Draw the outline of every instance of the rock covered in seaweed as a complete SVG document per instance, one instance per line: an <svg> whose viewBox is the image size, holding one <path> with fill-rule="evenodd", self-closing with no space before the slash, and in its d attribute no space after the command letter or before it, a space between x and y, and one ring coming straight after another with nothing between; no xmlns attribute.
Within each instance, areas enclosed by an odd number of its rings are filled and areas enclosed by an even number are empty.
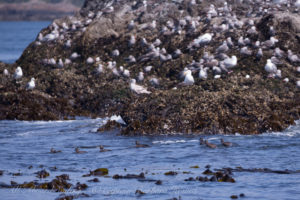
<svg viewBox="0 0 300 200"><path fill-rule="evenodd" d="M299 118L300 111L299 90L297 83L300 77L297 68L300 64L288 57L288 50L296 55L300 46L299 31L299 17L297 8L292 3L290 7L284 4L279 6L267 1L262 5L256 2L238 3L218 1L159 1L155 0L141 1L93 1L87 0L80 12L74 16L56 20L47 28L41 31L36 40L25 51L20 59L13 65L0 64L0 73L6 68L11 75L17 66L21 66L24 74L20 82L16 82L9 76L2 75L0 85L2 99L0 103L1 119L55 119L73 115L108 116L114 114L120 114L128 126L122 128L122 134L159 134L179 132L188 133L229 133L256 134L268 131L280 131L292 124ZM144 94L139 94L130 87L130 79L135 79L136 84L148 91ZM36 86L33 91L25 91L25 85L31 77L35 77ZM269 58L276 66L276 72L266 72L264 68ZM185 84L184 77L190 71L189 76L190 84ZM34 99L34 101L22 101L22 96ZM41 102L39 110L34 109L36 102ZM259 50L261 56L256 56ZM230 58L236 58L233 63Z"/></svg>

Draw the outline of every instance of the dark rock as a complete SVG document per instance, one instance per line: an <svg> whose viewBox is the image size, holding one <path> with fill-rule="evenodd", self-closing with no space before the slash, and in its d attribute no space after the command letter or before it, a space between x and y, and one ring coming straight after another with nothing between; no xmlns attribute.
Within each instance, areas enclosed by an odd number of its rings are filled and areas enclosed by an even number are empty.
<svg viewBox="0 0 300 200"><path fill-rule="evenodd" d="M83 177L92 176L104 176L108 174L109 172L110 171L106 168L99 168L93 171L90 171L90 173L86 175L83 175Z"/></svg>
<svg viewBox="0 0 300 200"><path fill-rule="evenodd" d="M160 180L158 180L154 183L157 185L162 185L162 181Z"/></svg>
<svg viewBox="0 0 300 200"><path fill-rule="evenodd" d="M230 198L233 199L238 199L238 196L236 195L231 195Z"/></svg>
<svg viewBox="0 0 300 200"><path fill-rule="evenodd" d="M98 178L93 178L95 179L88 180L88 182L100 182Z"/></svg>
<svg viewBox="0 0 300 200"><path fill-rule="evenodd" d="M236 4L228 3L232 8L231 14L242 20L253 19L257 20L257 35L251 36L246 33L248 26L221 34L214 30L212 24L221 24L224 18L219 16L212 19L211 24L201 19L199 26L190 34L188 29L183 29L183 34L169 33L165 36L159 29L152 29L147 25L155 19L160 29L170 18L176 25L179 16L189 16L194 17L199 16L204 20L209 5L221 6L221 1L202 1L201 6L190 7L186 1L153 0L147 1L148 5L145 9L139 0L134 6L132 1L86 0L82 10L73 18L83 23L72 30L65 30L64 38L37 44L38 39L28 46L16 63L9 65L0 62L0 73L6 68L12 74L18 65L22 66L24 76L21 81L17 83L10 77L0 78L0 119L39 120L49 120L66 119L70 116L82 115L80 116L102 117L114 114L121 115L128 126L122 128L121 133L125 135L158 134L166 134L174 132L208 134L232 134L237 132L243 134L257 134L269 131L281 131L294 123L300 117L300 100L299 89L294 85L299 78L299 74L295 73L295 66L287 60L282 59L283 64L280 68L284 76L289 78L291 82L284 84L280 79L268 79L264 67L267 58L273 56L268 52L259 60L251 56L245 57L233 48L229 51L227 55L236 55L238 59L238 64L231 74L222 74L222 79L215 79L209 74L207 81L201 81L196 77L194 86L182 86L179 77L181 70L193 61L203 57L204 52L203 48L195 49L190 51L186 48L192 40L204 33L215 32L214 40L204 50L213 53L223 40L230 36L235 42L241 35L249 37L252 41L269 39L269 26L273 25L277 32L276 36L279 40L277 46L284 50L290 49L297 53L300 47L299 24L299 15L290 13L296 11L291 7L285 7L282 11L270 4L270 13L264 16L259 11L260 4L254 1ZM129 70L131 79L137 77L139 72L144 71L143 66L152 65L154 69L148 74L156 77L160 84L153 86L149 80L144 80L143 85L152 93L147 95L138 95L132 92L129 87L129 80L122 76L117 77L108 71L99 74L95 73L96 66L101 63L106 70L107 61L112 61L111 52L115 49L120 50L120 57L114 58L118 67L122 65ZM131 35L136 35L139 44L141 38L145 37L147 41L152 42L158 37L167 52L171 53L180 47L182 54L169 61L152 60L141 63L127 63L123 60L130 55L140 58L147 51L139 45L128 47L128 40ZM52 58L56 60L69 58L74 51L81 55L63 68L48 63L43 60ZM36 77L36 88L32 91L25 90L26 84L31 77ZM63 18L54 21L60 28L63 22L71 27L71 18ZM86 63L87 58L101 56L101 61L90 64ZM132 19L136 22L139 27L133 30L128 30L128 24ZM41 31L44 37L53 30L53 24ZM99 130L114 129L116 124L110 123ZM65 44L67 39L72 39L72 47L66 48ZM102 12L102 17L88 16L90 12L94 14ZM107 5L111 2L114 10L108 10ZM249 9L256 17L249 16ZM250 75L250 79L244 79L246 74ZM91 23L86 23L89 18Z"/></svg>
<svg viewBox="0 0 300 200"><path fill-rule="evenodd" d="M124 176L120 175L117 174L113 176L113 179L145 179L145 177L144 173L140 173L139 175L133 174L128 174Z"/></svg>
<svg viewBox="0 0 300 200"><path fill-rule="evenodd" d="M173 176L179 174L177 172L173 171L168 171L170 172L165 172L164 175L169 176Z"/></svg>

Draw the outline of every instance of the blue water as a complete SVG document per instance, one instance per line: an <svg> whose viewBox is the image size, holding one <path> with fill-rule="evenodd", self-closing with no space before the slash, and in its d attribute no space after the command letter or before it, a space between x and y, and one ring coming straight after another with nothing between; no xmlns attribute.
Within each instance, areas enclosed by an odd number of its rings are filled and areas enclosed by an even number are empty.
<svg viewBox="0 0 300 200"><path fill-rule="evenodd" d="M281 133L270 133L257 136L243 136L239 135L227 136L216 135L204 137L212 143L218 144L218 149L210 149L198 143L199 136L182 136L130 137L118 136L117 132L103 133L97 133L96 129L103 123L103 119L82 119L73 121L41 122L0 121L0 169L4 171L4 175L0 177L0 181L9 184L11 180L21 183L34 180L41 182L52 180L55 176L67 173L71 178L70 182L75 185L78 181L89 186L84 192L90 195L92 199L167 199L180 196L184 199L229 199L230 195L244 193L248 199L300 199L300 174L280 174L264 173L234 172L233 177L237 183L199 182L185 182L184 179L191 177L201 176L207 164L211 165L212 169L225 167L262 168L268 168L276 170L300 170L300 125L294 126ZM115 180L110 177L99 177L100 182L96 183L86 182L95 177L83 177L81 176L101 167L109 168L109 176L116 174L124 175L128 173L138 174L145 171L146 178L158 180L162 180L163 185L156 185L152 182L141 182L137 180ZM39 190L34 192L28 189L19 190L7 189L0 189L2 199L54 199L60 195L58 193ZM44 169L50 172L50 177L43 180L36 178L34 172ZM134 148L135 139L152 146L149 148ZM219 141L220 137L234 144L231 148L222 147ZM137 188L148 193L140 198L134 195ZM80 147L87 154L74 154L74 147ZM165 176L164 173L171 170L179 173L173 177ZM112 151L99 153L99 144ZM62 151L62 153L54 154L49 153L51 147ZM13 176L8 173L22 172L22 176ZM197 164L200 168L189 168ZM55 165L58 170L51 170ZM182 172L189 172L192 174L186 174ZM29 165L34 168L28 169Z"/></svg>
<svg viewBox="0 0 300 200"><path fill-rule="evenodd" d="M79 199L169 199L174 197L191 200L196 199L230 199L230 195L246 194L245 199L281 199L300 200L300 173L288 174L233 172L233 177L237 183L201 182L185 182L184 179L191 177L201 176L207 164L212 165L211 169L227 167L260 168L269 168L275 170L300 170L300 124L293 126L282 132L276 133L267 133L257 136L242 136L237 134L230 136L203 136L211 142L218 145L218 149L211 149L199 144L199 136L186 136L128 137L120 136L118 132L96 133L97 128L106 121L102 119L78 119L73 121L33 122L11 121L0 121L0 170L5 170L0 179L0 183L10 184L12 180L20 183L36 180L40 183L54 179L56 175L70 174L70 182L74 185L78 182L85 183L89 186L84 192L92 197ZM0 22L0 60L7 62L14 62L21 54L23 49L34 40L40 29L47 26L50 22ZM57 198L60 194L52 191L24 189L8 189L0 188L0 199L22 199L26 200L53 199ZM143 182L136 180L115 180L110 177L116 174L125 175L129 173L137 174L144 172L147 179L162 180L162 185L157 185L152 182ZM95 177L83 177L81 176L101 167L109 168L109 177L98 177L101 182L95 183L86 182ZM45 168L51 175L45 179L38 179L34 173ZM149 144L150 148L137 149L133 146L136 140ZM220 138L233 143L231 148L222 147L219 142ZM74 154L74 147L80 147L87 154ZM171 170L179 173L175 176L165 176L164 173ZM112 151L99 153L99 144ZM62 151L62 153L54 154L49 153L51 147ZM134 195L138 188L147 194L140 196ZM14 176L10 174L20 172L22 176ZM79 191L70 190L67 194L74 194ZM197 164L200 168L189 168ZM55 165L57 170L52 169Z"/></svg>
<svg viewBox="0 0 300 200"><path fill-rule="evenodd" d="M40 30L48 26L51 23L48 21L42 21L40 22L0 22L0 61L8 63L12 63L20 57L24 49L33 41L34 41Z"/></svg>

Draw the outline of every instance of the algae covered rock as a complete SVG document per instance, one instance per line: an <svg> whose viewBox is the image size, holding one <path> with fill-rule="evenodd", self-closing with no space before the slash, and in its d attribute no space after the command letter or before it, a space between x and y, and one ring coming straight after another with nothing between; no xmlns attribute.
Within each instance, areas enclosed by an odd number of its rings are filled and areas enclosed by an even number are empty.
<svg viewBox="0 0 300 200"><path fill-rule="evenodd" d="M293 4L278 6L272 3L267 3L262 11L258 2L229 1L225 5L223 1L174 1L162 0L134 1L86 0L80 12L75 15L55 20L50 26L42 30L35 40L25 50L19 60L11 65L0 63L0 119L45 120L62 119L77 115L96 117L119 115L124 119L126 126L122 127L110 122L98 131L105 131L109 129L120 128L122 134L127 135L184 133L211 134L221 133L226 134L257 134L268 131L281 131L299 119L300 111L300 92L296 85L300 78L298 52L300 47L299 26L299 12ZM21 80L15 81L13 74L17 66L22 67L24 75ZM32 91L26 90L26 84L33 76L36 80L36 88ZM276 71L266 71L265 66L269 58L276 67ZM235 56L238 61L232 65L229 59ZM2 74L6 68L10 75ZM188 85L185 80L191 80Z"/></svg>

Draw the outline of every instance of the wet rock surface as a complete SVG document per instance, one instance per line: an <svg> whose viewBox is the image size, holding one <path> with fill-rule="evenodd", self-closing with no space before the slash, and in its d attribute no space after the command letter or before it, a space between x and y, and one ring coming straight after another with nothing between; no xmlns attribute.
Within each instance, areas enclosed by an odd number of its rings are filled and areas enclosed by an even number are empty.
<svg viewBox="0 0 300 200"><path fill-rule="evenodd" d="M67 119L75 115L97 117L110 116L114 114L121 115L128 126L120 128L123 135L143 134L196 133L214 134L218 133L229 134L235 133L248 134L257 134L268 131L281 131L299 119L300 109L300 91L296 84L300 77L298 69L299 61L287 55L289 50L296 54L300 46L299 23L300 19L296 6L279 5L267 2L262 7L255 2L235 3L229 1L226 7L222 1L196 1L195 5L188 1L163 1L149 0L146 5L141 1L127 1L86 1L81 11L74 16L55 20L49 27L43 30L34 42L27 47L20 59L11 65L0 63L0 119L41 120ZM235 55L238 63L231 69L222 69L222 62L226 57L217 48L230 37L234 45L225 52L228 57ZM183 84L185 79L180 77L185 67L192 72L194 83L190 85ZM268 59L272 59L278 70L271 74L264 69ZM197 39L205 33L213 33L213 39L209 42L198 44ZM21 66L24 74L20 80L15 80L13 74L17 66ZM36 78L36 86L32 91L25 88L32 77ZM147 90L138 90L131 88L130 81L137 78L137 84ZM199 77L199 70L207 68L207 78L203 79ZM100 131L118 127L113 122L99 130ZM148 56L156 50L160 51L158 57ZM275 37L279 41L272 44L271 37ZM284 53L276 53L275 48L280 48ZM261 47L263 55L255 55ZM4 69L8 69L9 75L4 75ZM146 94L137 94L142 91ZM245 50L250 50L251 54Z"/></svg>

